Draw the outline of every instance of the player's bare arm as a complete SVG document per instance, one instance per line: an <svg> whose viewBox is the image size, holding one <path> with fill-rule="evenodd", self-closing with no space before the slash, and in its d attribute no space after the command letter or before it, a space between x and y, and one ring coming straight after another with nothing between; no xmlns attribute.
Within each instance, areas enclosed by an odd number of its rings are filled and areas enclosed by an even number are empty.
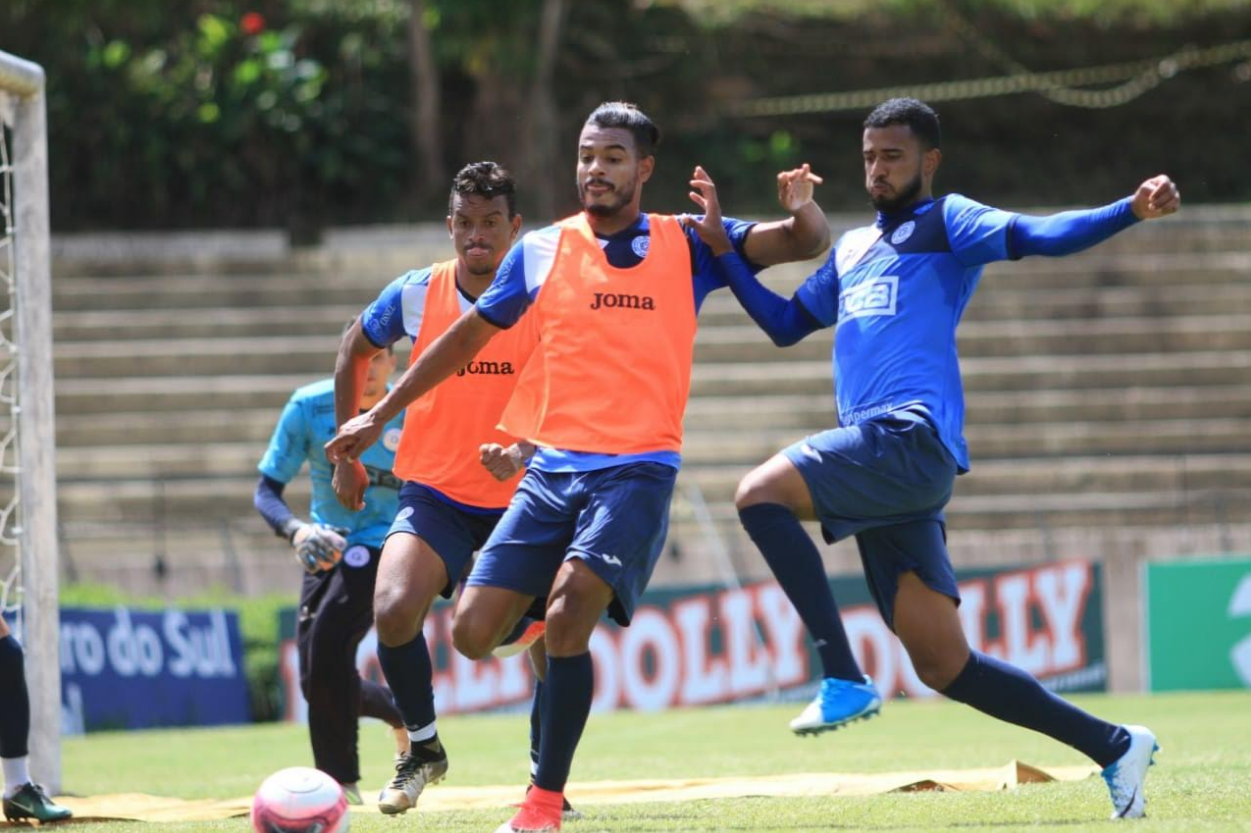
<svg viewBox="0 0 1251 833"><path fill-rule="evenodd" d="M830 233L824 214L814 199L814 186L823 182L822 178L811 171L807 162L798 168L779 173L777 179L779 205L791 216L787 220L756 224L749 232L744 243L744 253L750 261L761 266L812 259L830 246Z"/></svg>
<svg viewBox="0 0 1251 833"><path fill-rule="evenodd" d="M1131 208L1136 217L1141 220L1159 219L1180 210L1181 200L1180 192L1175 183L1166 175L1161 174L1142 182L1132 197Z"/></svg>
<svg viewBox="0 0 1251 833"><path fill-rule="evenodd" d="M336 426L341 426L359 413L370 362L381 350L365 336L359 317L343 335L336 359L334 379ZM364 496L369 483L367 473L359 460L344 460L336 463L332 478L332 487L340 503L349 510L358 511L364 508Z"/></svg>
<svg viewBox="0 0 1251 833"><path fill-rule="evenodd" d="M714 255L719 256L732 250L732 245L725 230L715 184L702 166L696 166L689 184L692 189L689 195L691 199L702 211L702 218L689 215L683 216L683 222L687 227L695 229L704 243L708 245Z"/></svg>
<svg viewBox="0 0 1251 833"><path fill-rule="evenodd" d="M506 447L497 443L489 443L480 445L480 462L499 482L508 480L525 467L535 452L536 448L533 444L522 441Z"/></svg>
<svg viewBox="0 0 1251 833"><path fill-rule="evenodd" d="M337 436L325 446L328 458L337 464L345 460L358 460L361 454L377 440L386 424L414 401L471 361L500 329L486 321L473 307L426 349L418 359L412 363L391 390L372 408L340 425Z"/></svg>

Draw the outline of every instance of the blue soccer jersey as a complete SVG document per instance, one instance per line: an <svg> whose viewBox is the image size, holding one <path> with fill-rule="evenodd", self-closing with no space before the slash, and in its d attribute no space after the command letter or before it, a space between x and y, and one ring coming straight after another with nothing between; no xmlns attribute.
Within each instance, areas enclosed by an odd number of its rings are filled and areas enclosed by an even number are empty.
<svg viewBox="0 0 1251 833"><path fill-rule="evenodd" d="M968 447L963 437L964 400L956 346L956 327L987 263L1010 258L1010 231L1018 216L953 194L934 201L930 199L897 214L880 216L877 224L845 233L835 245L826 264L800 287L796 297L822 326L836 326L833 358L836 400L840 425L853 425L891 411L910 408L924 412L936 427L941 439L963 472L969 469Z"/></svg>
<svg viewBox="0 0 1251 833"><path fill-rule="evenodd" d="M338 501L332 486L332 468L324 453L323 445L336 435L333 379L312 383L296 390L284 408L258 469L263 475L283 483L290 483L307 460L312 484L311 517L314 522L346 528L350 531L347 537L349 544L381 547L398 509L399 482L392 472L403 419L403 414L388 422L380 439L360 457L371 480L365 495L365 508L359 512L348 510Z"/></svg>

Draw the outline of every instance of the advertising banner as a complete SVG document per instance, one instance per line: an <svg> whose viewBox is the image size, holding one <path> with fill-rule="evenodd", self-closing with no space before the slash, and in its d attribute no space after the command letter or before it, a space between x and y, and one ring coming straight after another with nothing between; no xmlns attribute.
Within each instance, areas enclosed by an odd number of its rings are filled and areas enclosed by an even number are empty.
<svg viewBox="0 0 1251 833"><path fill-rule="evenodd" d="M60 610L60 649L63 731L70 734L93 730L246 723L251 719L237 614L217 609L205 611L166 610L161 612L64 608ZM26 646L27 651L38 650L37 646Z"/></svg>
<svg viewBox="0 0 1251 833"><path fill-rule="evenodd" d="M1147 564L1144 581L1148 688L1153 691L1251 688L1251 557L1215 560L1189 560Z"/></svg>
<svg viewBox="0 0 1251 833"><path fill-rule="evenodd" d="M652 710L680 706L764 699L807 699L820 679L820 664L795 610L779 586L771 580L736 589L710 586L654 590L644 596L629 629L604 621L590 640L595 669L595 708ZM961 620L972 647L1023 667L1057 691L1098 691L1106 688L1100 566L1090 561L1068 561L1010 570L960 571ZM451 605L440 605L428 616L424 634L433 654L436 704L441 715L519 706L528 702L533 688L526 656L472 662L451 649ZM872 604L864 578L860 576L831 579L853 649L865 672L872 676L885 696L929 696L934 693L920 682L903 648ZM294 612L284 614L282 660L289 719L303 719L307 711L298 689L298 660L294 638ZM381 681L372 632L357 654L362 673Z"/></svg>

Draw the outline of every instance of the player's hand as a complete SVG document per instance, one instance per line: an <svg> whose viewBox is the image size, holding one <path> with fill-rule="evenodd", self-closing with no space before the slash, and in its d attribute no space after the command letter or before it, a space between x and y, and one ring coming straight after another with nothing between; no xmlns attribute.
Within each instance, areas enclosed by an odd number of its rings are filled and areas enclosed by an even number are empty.
<svg viewBox="0 0 1251 833"><path fill-rule="evenodd" d="M524 467L529 460L525 450L518 443L507 447L494 443L480 445L480 461L498 481L505 481L511 478Z"/></svg>
<svg viewBox="0 0 1251 833"><path fill-rule="evenodd" d="M1180 192L1174 182L1166 175L1161 174L1145 181L1139 186L1132 199L1131 206L1136 217L1141 220L1156 219L1174 213L1179 210L1181 202Z"/></svg>
<svg viewBox="0 0 1251 833"><path fill-rule="evenodd" d="M805 162L801 167L787 171L780 172L777 177L779 203L784 210L793 215L797 213L807 205L813 201L814 191L814 186L823 183L823 178L811 172L809 164Z"/></svg>
<svg viewBox="0 0 1251 833"><path fill-rule="evenodd" d="M691 215L683 215L682 222L686 227L695 229L704 243L708 245L714 255L719 256L731 251L732 247L723 225L720 205L715 185L702 166L696 166L690 184L692 190L689 194L691 200L699 206L703 213L702 219Z"/></svg>
<svg viewBox="0 0 1251 833"><path fill-rule="evenodd" d="M326 456L332 464L337 464L346 460L358 460L367 449L376 442L382 431L384 424L374 418L372 410L351 418L340 427L336 436L325 445Z"/></svg>
<svg viewBox="0 0 1251 833"><path fill-rule="evenodd" d="M304 523L296 529L291 538L291 542L296 551L296 558L306 572L312 575L320 571L332 569L340 560L343 551L347 546L346 536L350 530L329 525Z"/></svg>
<svg viewBox="0 0 1251 833"><path fill-rule="evenodd" d="M364 496L369 484L369 477L363 464L358 460L349 459L335 464L332 479L332 486L339 501L344 507L352 511L361 511L364 507Z"/></svg>

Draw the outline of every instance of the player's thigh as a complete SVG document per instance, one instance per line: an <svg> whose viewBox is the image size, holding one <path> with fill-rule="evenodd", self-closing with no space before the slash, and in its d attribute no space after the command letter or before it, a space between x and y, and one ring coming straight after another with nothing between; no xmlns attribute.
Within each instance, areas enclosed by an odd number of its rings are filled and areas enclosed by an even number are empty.
<svg viewBox="0 0 1251 833"><path fill-rule="evenodd" d="M456 606L453 622L453 643L457 650L472 659L484 657L506 638L530 607L535 597L505 587L467 584L464 588Z"/></svg>

